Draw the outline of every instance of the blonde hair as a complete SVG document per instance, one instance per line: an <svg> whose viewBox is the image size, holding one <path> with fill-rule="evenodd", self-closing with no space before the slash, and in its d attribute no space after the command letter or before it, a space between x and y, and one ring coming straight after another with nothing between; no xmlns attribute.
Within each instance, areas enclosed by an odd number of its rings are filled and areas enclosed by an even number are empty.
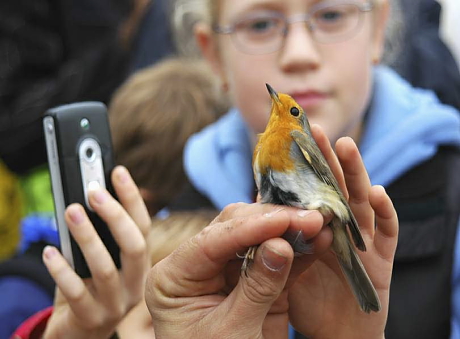
<svg viewBox="0 0 460 339"><path fill-rule="evenodd" d="M175 58L164 61L142 70L130 77L124 85L117 90L109 106L109 119L111 127L113 143L117 163L124 165L129 169L136 183L151 192L160 208L170 203L180 191L187 179L183 169L182 156L184 146L188 138L216 119L228 109L227 100L220 90L217 79L204 61Z"/></svg>
<svg viewBox="0 0 460 339"><path fill-rule="evenodd" d="M210 25L216 24L219 20L220 6L220 0L176 0L175 7L173 14L173 30L177 45L178 50L187 55L199 55L199 50L193 37L193 27L199 20ZM385 37L385 45L382 63L389 64L393 64L401 49L404 29L402 18L401 6L398 0L388 0L390 4L390 16L386 26ZM373 0L377 5L381 4L384 0Z"/></svg>
<svg viewBox="0 0 460 339"><path fill-rule="evenodd" d="M207 22L209 18L206 9L206 2L202 0L176 0L174 7L171 21L173 38L178 55L195 58L202 56L196 42L194 35L194 25L198 22Z"/></svg>
<svg viewBox="0 0 460 339"><path fill-rule="evenodd" d="M198 233L209 224L217 216L218 212L213 210L199 210L195 211L189 211L173 212L165 219L154 218L152 221L152 228L147 239L152 265L153 265L160 261L171 253L184 242Z"/></svg>

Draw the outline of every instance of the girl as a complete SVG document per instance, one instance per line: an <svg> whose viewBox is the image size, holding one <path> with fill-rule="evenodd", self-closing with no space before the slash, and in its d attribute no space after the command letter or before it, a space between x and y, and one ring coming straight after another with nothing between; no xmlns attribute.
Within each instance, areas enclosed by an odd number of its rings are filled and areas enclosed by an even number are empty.
<svg viewBox="0 0 460 339"><path fill-rule="evenodd" d="M254 0L240 1L208 1L206 20L197 29L197 39L204 55L220 78L224 89L228 92L235 106L223 118L191 138L186 146L185 165L188 175L198 192L208 198L211 204L220 209L234 201L252 202L255 196L251 165L252 153L257 134L264 130L270 111L270 101L264 83L268 83L279 92L289 94L304 108L311 123L322 125L331 143L345 135L352 137L359 147L372 183L385 186L395 204L401 223L400 246L396 255L391 294L391 306L386 332L387 338L447 338L457 332L456 315L460 307L453 298L457 285L452 286L460 272L454 259L460 203L458 172L460 168L460 126L459 113L451 107L442 105L430 91L413 88L392 70L379 64L383 54L390 0L348 0L326 1L298 0Z"/></svg>

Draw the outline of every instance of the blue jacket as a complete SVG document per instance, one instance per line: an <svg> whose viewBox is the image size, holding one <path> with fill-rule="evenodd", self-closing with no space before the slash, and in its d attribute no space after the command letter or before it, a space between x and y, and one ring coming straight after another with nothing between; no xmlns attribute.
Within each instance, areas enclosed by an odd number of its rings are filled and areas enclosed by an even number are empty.
<svg viewBox="0 0 460 339"><path fill-rule="evenodd" d="M415 89L392 70L384 66L379 66L374 69L374 79L373 96L364 131L360 144L360 150L372 183L387 186L413 168L434 156L441 145L460 145L460 113L454 108L441 104L435 95L429 90ZM254 187L251 168L252 148L249 137L250 133L237 109L232 109L218 121L192 137L187 144L184 153L184 165L190 180L197 190L208 198L217 208L221 209L228 204L237 201L252 202ZM457 235L455 259L453 270L453 297L452 330L451 338L460 338L460 250L459 246L460 236Z"/></svg>

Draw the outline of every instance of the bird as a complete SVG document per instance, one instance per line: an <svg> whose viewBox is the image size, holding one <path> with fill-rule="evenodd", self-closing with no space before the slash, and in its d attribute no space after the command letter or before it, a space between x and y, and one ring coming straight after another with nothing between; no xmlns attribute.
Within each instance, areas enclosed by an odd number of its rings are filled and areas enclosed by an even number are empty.
<svg viewBox="0 0 460 339"><path fill-rule="evenodd" d="M276 92L270 85L266 84L272 103L269 121L264 132L260 134L253 155L253 169L255 182L260 196L260 202L291 206L302 209L317 210L324 215L334 216L329 224L333 234L332 247L342 271L362 310L367 313L380 311L381 305L378 295L354 247L361 251L366 251L366 246L360 231L357 221L332 172L326 160L312 136L309 122L306 113L299 104L289 95ZM284 238L292 245L295 254L312 253L312 246L300 235L285 234ZM257 247L251 247L246 253L242 268L243 272L247 270L254 257Z"/></svg>

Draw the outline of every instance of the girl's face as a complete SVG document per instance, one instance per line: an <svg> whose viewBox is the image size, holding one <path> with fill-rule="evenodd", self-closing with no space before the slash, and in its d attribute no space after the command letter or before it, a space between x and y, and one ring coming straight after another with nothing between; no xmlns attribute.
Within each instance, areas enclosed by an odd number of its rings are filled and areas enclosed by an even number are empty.
<svg viewBox="0 0 460 339"><path fill-rule="evenodd" d="M220 0L220 14L217 22L220 27L231 27L237 22L240 31L238 38L233 34L214 34L208 29L197 30L197 36L204 53L228 88L231 97L235 106L239 108L245 120L255 133L263 132L268 121L271 102L265 84L270 84L277 92L289 94L304 108L311 123L317 123L323 127L332 142L341 136L349 135L358 139L362 118L371 96L371 66L379 60L382 50L387 9L387 0L377 0L372 11L359 13L362 20L358 29L344 39L337 42L322 43L315 41L321 39L318 27L313 34L300 18L332 1L299 0L248 0L242 1ZM258 47L249 44L264 38L264 34L283 21L277 18L292 18L282 44L279 49L262 54L249 54L248 49ZM314 22L319 28L323 21L326 27L321 29L326 37L328 28L337 29L334 22L347 12L340 12L346 5L338 11L317 12L318 22ZM339 0L332 3L351 4L366 4L365 0ZM255 39L250 37L256 33Z"/></svg>

